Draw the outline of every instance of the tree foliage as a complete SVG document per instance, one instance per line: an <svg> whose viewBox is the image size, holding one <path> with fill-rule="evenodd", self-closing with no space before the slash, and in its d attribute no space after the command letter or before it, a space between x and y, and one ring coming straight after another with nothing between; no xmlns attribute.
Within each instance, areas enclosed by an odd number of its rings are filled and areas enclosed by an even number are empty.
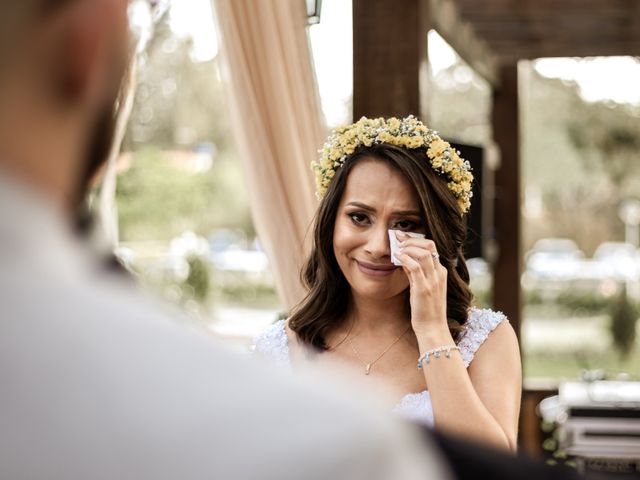
<svg viewBox="0 0 640 480"><path fill-rule="evenodd" d="M610 314L610 328L614 345L620 354L622 358L626 358L633 349L636 337L636 325L639 314L637 306L628 296L626 288L623 286L617 300L613 302Z"/></svg>
<svg viewBox="0 0 640 480"><path fill-rule="evenodd" d="M149 147L136 153L129 169L119 176L116 195L118 204L120 227L120 235L123 240L168 240L188 230L207 237L215 228L239 228L251 234L253 230L242 173L237 164L231 159L219 156L210 170L195 173L171 162L172 153Z"/></svg>
<svg viewBox="0 0 640 480"><path fill-rule="evenodd" d="M168 11L160 20L155 29L154 34L141 58L138 73L135 102L123 145L123 151L128 153L132 159L130 166L119 175L116 196L119 210L120 238L124 240L167 240L189 230L207 237L215 228L240 228L250 236L254 235L243 174L233 146L225 97L217 58L206 62L194 62L191 57L191 39L177 36L170 30ZM212 168L206 171L194 172L178 162L179 152L193 152L200 150L207 150L213 158Z"/></svg>

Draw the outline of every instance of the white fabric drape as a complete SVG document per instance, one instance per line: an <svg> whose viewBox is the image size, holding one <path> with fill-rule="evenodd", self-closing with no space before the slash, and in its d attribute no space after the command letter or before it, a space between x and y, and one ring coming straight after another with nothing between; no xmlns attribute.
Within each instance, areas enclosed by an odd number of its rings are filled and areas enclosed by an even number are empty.
<svg viewBox="0 0 640 480"><path fill-rule="evenodd" d="M306 14L303 0L213 0L220 33L224 75L239 156L243 163L255 226L262 244L270 260L279 294L285 308L290 308L302 299L303 291L299 278L299 271L303 262L304 246L311 236L310 224L316 207L313 178L309 165L315 157L325 135L306 32Z"/></svg>

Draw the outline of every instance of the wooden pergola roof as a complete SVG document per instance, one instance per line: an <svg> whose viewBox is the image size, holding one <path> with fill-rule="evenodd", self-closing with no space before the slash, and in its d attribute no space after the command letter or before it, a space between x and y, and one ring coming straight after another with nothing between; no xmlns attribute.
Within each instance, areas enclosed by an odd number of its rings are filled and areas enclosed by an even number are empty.
<svg viewBox="0 0 640 480"><path fill-rule="evenodd" d="M532 59L544 57L582 57L593 56L638 55L640 43L640 1L636 0L429 0L430 13L435 27L452 46L480 73L495 84L499 65L512 64L521 59Z"/></svg>

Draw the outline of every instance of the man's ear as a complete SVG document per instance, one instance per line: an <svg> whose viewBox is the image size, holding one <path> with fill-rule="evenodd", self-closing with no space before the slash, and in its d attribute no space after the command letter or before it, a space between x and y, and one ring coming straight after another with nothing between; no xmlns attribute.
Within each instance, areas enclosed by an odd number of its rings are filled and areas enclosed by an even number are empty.
<svg viewBox="0 0 640 480"><path fill-rule="evenodd" d="M61 40L56 47L59 51L55 55L60 61L61 75L63 92L67 100L84 103L91 106L103 104L106 95L112 95L112 85L114 76L121 74L112 70L121 66L114 62L118 46L126 44L126 14L123 28L123 15L119 8L126 10L126 2L119 0L77 0L70 4L60 19L62 30Z"/></svg>

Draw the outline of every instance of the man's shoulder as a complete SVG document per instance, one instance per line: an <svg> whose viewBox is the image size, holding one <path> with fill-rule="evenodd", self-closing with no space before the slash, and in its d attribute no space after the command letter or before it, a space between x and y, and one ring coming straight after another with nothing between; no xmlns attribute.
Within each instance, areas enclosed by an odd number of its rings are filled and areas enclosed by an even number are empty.
<svg viewBox="0 0 640 480"><path fill-rule="evenodd" d="M41 306L42 317L29 319L18 328L18 322L4 325L13 329L12 349L4 349L0 358L14 353L14 358L2 358L0 370L4 388L11 392L1 412L14 435L36 438L59 458L68 458L74 452L85 452L88 457L140 455L146 465L177 465L186 473L191 468L231 474L236 478L255 478L255 465L263 465L265 475L279 470L276 466L295 452L308 458L305 462L293 460L280 471L314 478L307 468L316 467L319 473L341 477L340 452L354 459L354 478L367 478L360 474L369 469L400 469L398 453L382 452L402 436L389 424L363 412L362 406L333 393L320 382L309 383L272 370L248 358L229 351L210 337L181 325L154 304L123 288L98 283L66 297L62 289L51 291L58 299ZM34 409L47 426L31 422ZM333 453L325 453L329 444Z"/></svg>
<svg viewBox="0 0 640 480"><path fill-rule="evenodd" d="M430 461L412 460L417 455L427 455L398 426L343 395L339 395L327 382L298 379L231 351L203 332L188 328L149 299L142 298L135 287L106 279L82 285L57 284L40 280L31 294L40 297L38 302L14 299L13 312L23 315L0 323L0 378L6 395L0 417L14 445L27 444L32 437L46 450L30 452L42 459L39 468L47 468L53 478L89 476L95 463L105 464L105 476L148 479L149 471L163 473L155 478L202 478L204 472L221 477L248 478L410 478ZM0 463L21 469L30 467L0 453ZM135 459L128 477L119 475L122 459ZM0 445L10 440L0 433ZM63 465L55 459L68 459Z"/></svg>

